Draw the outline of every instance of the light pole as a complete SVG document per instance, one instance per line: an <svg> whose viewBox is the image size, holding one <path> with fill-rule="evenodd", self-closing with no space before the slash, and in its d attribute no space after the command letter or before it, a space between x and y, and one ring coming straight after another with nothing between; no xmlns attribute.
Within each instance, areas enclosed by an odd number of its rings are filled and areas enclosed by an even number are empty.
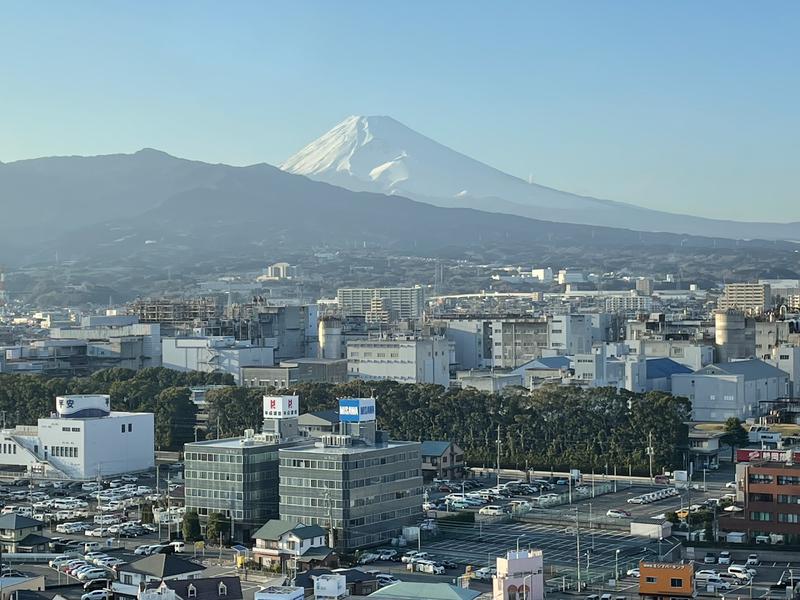
<svg viewBox="0 0 800 600"><path fill-rule="evenodd" d="M589 512L588 523L591 539L591 549L594 550L594 540L593 519L592 502L586 503L589 508Z"/></svg>
<svg viewBox="0 0 800 600"><path fill-rule="evenodd" d="M615 587L617 583L619 578L619 558L620 550L619 548L615 550Z"/></svg>
<svg viewBox="0 0 800 600"><path fill-rule="evenodd" d="M705 467L703 470L703 488L704 492L707 491L706 478L707 469Z"/></svg>
<svg viewBox="0 0 800 600"><path fill-rule="evenodd" d="M519 546L520 542L520 539L525 536L525 534L521 534L516 537L516 551L518 554L520 550Z"/></svg>

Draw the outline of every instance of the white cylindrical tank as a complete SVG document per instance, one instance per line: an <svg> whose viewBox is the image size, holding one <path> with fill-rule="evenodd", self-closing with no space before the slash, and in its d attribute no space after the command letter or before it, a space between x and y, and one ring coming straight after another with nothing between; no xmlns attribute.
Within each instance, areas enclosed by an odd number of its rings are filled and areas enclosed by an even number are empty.
<svg viewBox="0 0 800 600"><path fill-rule="evenodd" d="M732 310L715 312L715 343L719 362L725 362L739 358L748 358L749 352L746 336L746 320L743 312Z"/></svg>
<svg viewBox="0 0 800 600"><path fill-rule="evenodd" d="M342 358L342 324L340 319L336 317L322 317L319 321L319 348L320 358L335 359Z"/></svg>

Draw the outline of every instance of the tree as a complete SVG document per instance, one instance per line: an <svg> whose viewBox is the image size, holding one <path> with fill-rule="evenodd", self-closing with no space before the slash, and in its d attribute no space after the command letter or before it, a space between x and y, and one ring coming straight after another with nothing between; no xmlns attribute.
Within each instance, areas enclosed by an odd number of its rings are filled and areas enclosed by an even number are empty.
<svg viewBox="0 0 800 600"><path fill-rule="evenodd" d="M154 516L151 503L147 503L142 506L141 511L141 517L142 523L148 524L152 524L154 521Z"/></svg>
<svg viewBox="0 0 800 600"><path fill-rule="evenodd" d="M191 510L184 514L182 522L182 531L184 540L188 542L192 542L203 539L202 538L199 517L197 511Z"/></svg>
<svg viewBox="0 0 800 600"><path fill-rule="evenodd" d="M749 441L749 437L747 432L744 428L741 421L735 417L731 417L726 420L724 427L724 433L720 440L731 448L731 460L735 463L735 448L746 446Z"/></svg>
<svg viewBox="0 0 800 600"><path fill-rule="evenodd" d="M214 512L209 514L206 529L206 537L209 541L218 542L222 536L223 541L228 538L230 529L230 523L229 519L219 512Z"/></svg>

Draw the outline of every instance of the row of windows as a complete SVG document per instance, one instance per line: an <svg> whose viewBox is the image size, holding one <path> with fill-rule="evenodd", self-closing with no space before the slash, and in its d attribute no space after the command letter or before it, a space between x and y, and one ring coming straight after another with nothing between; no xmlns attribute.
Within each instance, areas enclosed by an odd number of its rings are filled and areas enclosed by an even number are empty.
<svg viewBox="0 0 800 600"><path fill-rule="evenodd" d="M785 504L800 504L800 496L796 495L789 495L779 494L777 498L778 503Z"/></svg>
<svg viewBox="0 0 800 600"><path fill-rule="evenodd" d="M405 490L382 494L378 494L363 498L350 499L350 506L354 508L390 501L397 500L409 497L413 495L420 496L422 495L422 488L413 488L410 490Z"/></svg>
<svg viewBox="0 0 800 600"><path fill-rule="evenodd" d="M778 516L778 521L784 523L800 523L800 514L790 513L789 514L779 513Z"/></svg>
<svg viewBox="0 0 800 600"><path fill-rule="evenodd" d="M126 424L121 424L121 433L126 433ZM127 432L132 432L132 423L128 423L130 424L127 424Z"/></svg>
<svg viewBox="0 0 800 600"><path fill-rule="evenodd" d="M80 428L76 427L62 427L62 432L80 432L81 430Z"/></svg>
<svg viewBox="0 0 800 600"><path fill-rule="evenodd" d="M792 476L778 475L778 485L800 485L800 476Z"/></svg>
<svg viewBox="0 0 800 600"><path fill-rule="evenodd" d="M763 474L749 474L749 483L754 484L772 484L774 480L773 475Z"/></svg>
<svg viewBox="0 0 800 600"><path fill-rule="evenodd" d="M369 515L362 517L351 519L347 522L351 526L361 526L384 522L388 520L410 516L412 514L416 514L420 511L416 508L404 508L402 509Z"/></svg>
<svg viewBox="0 0 800 600"><path fill-rule="evenodd" d="M5 454L16 454L17 452L17 448L16 444L8 443L3 443L2 446L2 453Z"/></svg>
<svg viewBox="0 0 800 600"><path fill-rule="evenodd" d="M670 583L671 588L683 588L683 579L679 578L671 578ZM657 582L657 578L653 576L646 576L646 582L651 584L655 584Z"/></svg>
<svg viewBox="0 0 800 600"><path fill-rule="evenodd" d="M243 500L243 492L235 492L223 490L192 489L190 488L185 490L187 497L194 497L205 498L220 499L224 500L231 499L232 495L237 500Z"/></svg>
<svg viewBox="0 0 800 600"><path fill-rule="evenodd" d="M281 506L296 506L322 508L342 508L342 501L328 498L314 498L295 496L285 496L281 495L280 500Z"/></svg>
<svg viewBox="0 0 800 600"><path fill-rule="evenodd" d="M211 513L216 512L222 513L225 517L230 518L232 511L228 509L218 510L210 509L202 507L197 507L198 515L203 516L207 516ZM243 519L244 515L242 510L234 510L233 513L234 519Z"/></svg>
<svg viewBox="0 0 800 600"><path fill-rule="evenodd" d="M770 512L756 511L752 511L750 514L750 520L755 521L772 521L772 515Z"/></svg>
<svg viewBox="0 0 800 600"><path fill-rule="evenodd" d="M52 446L50 450L51 456L55 457L59 457L78 458L78 448L74 447Z"/></svg>
<svg viewBox="0 0 800 600"><path fill-rule="evenodd" d="M289 467L309 469L336 470L342 470L342 464L341 460L336 461L326 460L312 460L306 459L280 458L280 466Z"/></svg>
<svg viewBox="0 0 800 600"><path fill-rule="evenodd" d="M241 454L217 454L209 453L187 452L185 455L185 460L190 461L215 462L228 463L235 463L240 464L243 462L243 458Z"/></svg>
<svg viewBox="0 0 800 600"><path fill-rule="evenodd" d="M749 475L749 482L755 484L771 484L775 481L774 475L757 473ZM800 485L800 476L777 475L777 485Z"/></svg>
<svg viewBox="0 0 800 600"><path fill-rule="evenodd" d="M230 481L243 482L243 473L238 473L212 472L188 470L184 473L187 480L202 480L225 481Z"/></svg>

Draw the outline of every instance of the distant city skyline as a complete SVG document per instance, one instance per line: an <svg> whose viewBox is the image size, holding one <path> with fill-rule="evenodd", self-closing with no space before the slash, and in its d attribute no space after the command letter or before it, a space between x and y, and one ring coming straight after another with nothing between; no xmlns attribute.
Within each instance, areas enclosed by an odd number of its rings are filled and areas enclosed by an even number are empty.
<svg viewBox="0 0 800 600"><path fill-rule="evenodd" d="M784 1L760 5L737 2L647 4L624 2L497 5L487 3L421 2L387 5L364 2L238 3L231 5L200 2L98 4L79 2L6 3L0 29L3 129L0 139L0 162L55 155L118 153L153 147L181 157L239 165L266 162L277 165L350 114L389 115L428 137L503 171L556 189L680 213L744 220L786 222L800 219L797 188L800 82L794 62L799 53L800 5Z"/></svg>

